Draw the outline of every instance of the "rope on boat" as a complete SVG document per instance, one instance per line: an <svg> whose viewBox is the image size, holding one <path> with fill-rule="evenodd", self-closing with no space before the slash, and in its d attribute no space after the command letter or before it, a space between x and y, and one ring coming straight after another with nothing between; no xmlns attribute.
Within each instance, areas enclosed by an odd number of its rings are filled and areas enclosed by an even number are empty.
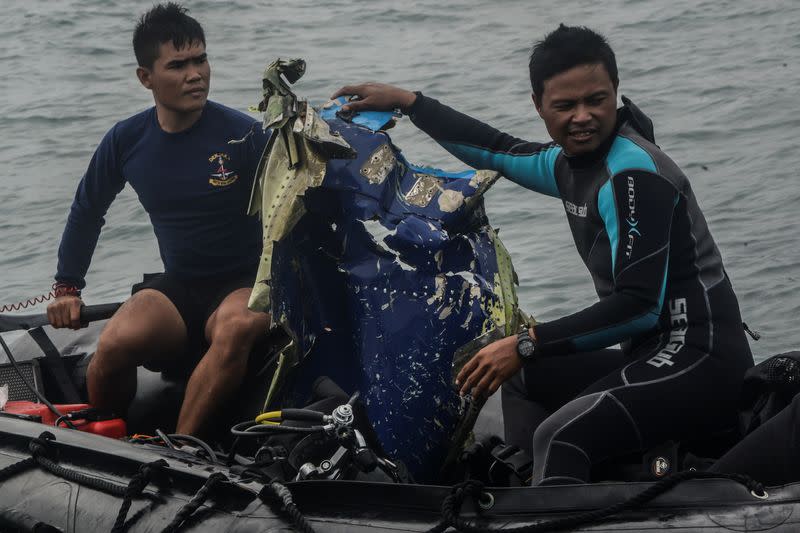
<svg viewBox="0 0 800 533"><path fill-rule="evenodd" d="M36 465L59 477L104 492L124 498L112 529L112 533L121 533L136 519L134 518L126 525L126 519L134 498L141 496L155 474L167 467L168 463L162 459L142 465L137 473L130 481L126 487L100 479L61 466L46 456L53 451L50 444L56 437L51 433L46 431L30 441L28 446L31 456L0 470L0 482ZM180 509L171 523L166 526L162 533L175 533L184 525L185 521L205 503L214 487L220 483L230 480L223 474L218 472L210 475L204 484L186 504ZM263 488L258 498L269 504L267 493L271 493L281 501L295 528L304 533L316 533L297 507L288 488L277 482L272 482ZM5 514L0 517L0 524L21 521L21 516ZM58 531L56 528L47 531Z"/></svg>
<svg viewBox="0 0 800 533"><path fill-rule="evenodd" d="M270 496L276 497L283 503L283 508L287 513L291 519L293 526L302 533L315 533L315 531L294 502L290 490L284 485L276 481L273 481L265 486L259 494L259 498L268 505L272 504Z"/></svg>
<svg viewBox="0 0 800 533"><path fill-rule="evenodd" d="M104 492L120 497L125 497L126 487L84 474L80 472L63 467L59 465L46 456L51 451L49 447L49 441L56 440L52 433L45 431L37 438L33 439L29 445L29 449L36 462L43 468L53 474L64 479Z"/></svg>
<svg viewBox="0 0 800 533"><path fill-rule="evenodd" d="M141 465L139 471L130 481L126 489L125 494L111 533L120 533L126 530L125 522L130 508L132 504L133 499L141 495L141 494L149 483L154 473L161 470L169 464L164 460L159 458L159 460Z"/></svg>
<svg viewBox="0 0 800 533"><path fill-rule="evenodd" d="M766 492L762 484L745 475L695 471L690 470L674 474L655 483L640 493L626 500L602 509L593 510L521 527L498 529L473 525L460 517L461 507L469 496L480 506L480 500L486 495L483 482L471 480L454 486L449 495L444 498L441 508L442 520L425 533L442 533L451 528L464 533L532 533L567 529L597 521L627 510L638 508L685 481L693 479L729 479L747 487L755 497L766 497ZM125 523L133 498L141 495L155 472L164 468L168 464L162 459L144 465L125 487L63 467L46 457L51 451L50 442L56 439L52 433L45 431L29 443L30 457L8 466L0 470L0 481L13 476L37 464L54 475L123 498L123 502L111 533L124 531ZM314 530L293 501L291 491L281 483L274 481L264 486L258 496L263 502L270 504L270 495L277 497L282 503L295 528L304 533L314 533ZM223 474L218 472L212 474L187 504L178 511L174 519L161 533L175 533L183 526L185 521L203 505L216 485L230 480Z"/></svg>
<svg viewBox="0 0 800 533"><path fill-rule="evenodd" d="M219 483L228 481L228 478L223 474L219 472L215 472L209 476L204 484L195 494L190 501L179 510L172 522L163 529L161 533L174 533L178 531L186 520L198 509L204 504L214 487Z"/></svg>
<svg viewBox="0 0 800 533"><path fill-rule="evenodd" d="M0 482L15 475L35 465L36 461L33 457L29 457L16 463L14 463L0 470Z"/></svg>
<svg viewBox="0 0 800 533"><path fill-rule="evenodd" d="M652 500L683 482L692 479L730 479L745 486L755 495L766 494L762 484L745 475L737 474L728 474L698 471L685 471L674 474L655 483L645 490L627 500L604 508L563 517L526 526L500 529L473 525L460 517L461 506L467 497L471 497L477 502L484 494L484 486L482 482L471 480L455 486L449 495L444 498L441 510L443 519L436 525L425 533L442 533L451 527L458 531L465 533L534 533L567 529L594 522L626 510L635 509Z"/></svg>

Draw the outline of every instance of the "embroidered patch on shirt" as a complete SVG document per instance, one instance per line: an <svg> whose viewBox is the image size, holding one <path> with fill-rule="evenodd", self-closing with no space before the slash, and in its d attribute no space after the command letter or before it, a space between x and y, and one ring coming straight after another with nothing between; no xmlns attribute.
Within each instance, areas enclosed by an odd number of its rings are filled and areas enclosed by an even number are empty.
<svg viewBox="0 0 800 533"><path fill-rule="evenodd" d="M230 185L238 179L238 174L234 171L229 170L225 168L225 162L230 160L229 156L224 153L216 153L209 157L209 162L218 164L217 165L216 171L210 174L209 182L212 186L219 187L225 187Z"/></svg>

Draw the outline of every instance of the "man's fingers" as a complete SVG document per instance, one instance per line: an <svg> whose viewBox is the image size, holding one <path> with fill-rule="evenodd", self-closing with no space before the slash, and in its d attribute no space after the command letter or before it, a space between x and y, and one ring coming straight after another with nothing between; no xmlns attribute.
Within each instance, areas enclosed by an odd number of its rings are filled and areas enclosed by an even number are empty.
<svg viewBox="0 0 800 533"><path fill-rule="evenodd" d="M487 396L490 396L494 394L500 387L504 381L505 380L503 380L499 378L495 378L495 380L490 384Z"/></svg>
<svg viewBox="0 0 800 533"><path fill-rule="evenodd" d="M51 305L48 305L46 312L47 317L49 322L53 327L57 327L56 323L55 322L55 317L54 310L51 303Z"/></svg>
<svg viewBox="0 0 800 533"><path fill-rule="evenodd" d="M350 111L354 112L363 109L369 109L372 102L370 98L364 98L366 99L353 100L342 106L342 111Z"/></svg>
<svg viewBox="0 0 800 533"><path fill-rule="evenodd" d="M80 322L81 306L78 304L73 303L69 305L69 312L70 324L73 329L79 329L81 326Z"/></svg>
<svg viewBox="0 0 800 533"><path fill-rule="evenodd" d="M341 96L359 95L359 89L362 85L346 85L337 90L331 97L331 100L335 99Z"/></svg>
<svg viewBox="0 0 800 533"><path fill-rule="evenodd" d="M468 394L475 385L483 376L487 372L488 367L484 365L477 365L469 374L464 377L463 384L460 390L460 395Z"/></svg>
<svg viewBox="0 0 800 533"><path fill-rule="evenodd" d="M62 303L61 306L61 321L62 327L67 327L72 328L71 314L69 305Z"/></svg>
<svg viewBox="0 0 800 533"><path fill-rule="evenodd" d="M481 397L489 390L490 386L495 379L494 372L489 371L484 374L482 379L475 386L473 390L473 397Z"/></svg>
<svg viewBox="0 0 800 533"><path fill-rule="evenodd" d="M459 385L465 381L468 375L472 373L474 369L478 364L479 360L480 352L479 352L463 366L461 370L458 374L456 378L456 385Z"/></svg>

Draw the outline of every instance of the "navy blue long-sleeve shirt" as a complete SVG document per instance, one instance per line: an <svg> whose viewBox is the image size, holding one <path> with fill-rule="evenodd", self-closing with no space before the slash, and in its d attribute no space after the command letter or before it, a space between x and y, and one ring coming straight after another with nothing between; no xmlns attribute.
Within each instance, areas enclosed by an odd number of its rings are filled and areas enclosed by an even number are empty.
<svg viewBox="0 0 800 533"><path fill-rule="evenodd" d="M116 124L103 138L78 186L59 248L56 280L82 287L108 208L127 181L136 192L152 223L166 272L192 279L221 275L256 267L262 247L260 222L246 213L254 175L268 136L254 118L208 100L198 121L186 130L176 133L164 132L158 124L155 108L151 108ZM229 144L230 140L246 138L245 143Z"/></svg>
<svg viewBox="0 0 800 533"><path fill-rule="evenodd" d="M715 244L685 174L654 143L651 121L623 97L626 105L619 110L616 131L595 153L580 157L567 156L558 144L530 142L515 138L420 94L409 113L414 123L455 156L473 167L496 170L522 186L562 200L579 254L592 275L599 301L587 308L551 322L537 324L536 331L541 355L554 355L599 349L621 343L628 351L656 336L668 345L651 361L654 366L671 365L670 353L686 343L706 353L750 353L742 328L738 304Z"/></svg>

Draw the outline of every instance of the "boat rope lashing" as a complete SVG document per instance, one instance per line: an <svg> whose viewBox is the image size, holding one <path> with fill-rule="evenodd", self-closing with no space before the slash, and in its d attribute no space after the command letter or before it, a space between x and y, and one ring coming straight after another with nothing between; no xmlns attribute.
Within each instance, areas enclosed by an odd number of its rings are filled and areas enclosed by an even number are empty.
<svg viewBox="0 0 800 533"><path fill-rule="evenodd" d="M169 465L163 458L155 461L141 465L138 472L130 481L127 487L122 503L111 532L114 533L119 533L125 530L125 521L134 498L139 497L149 483L154 473Z"/></svg>
<svg viewBox="0 0 800 533"><path fill-rule="evenodd" d="M162 533L174 533L178 531L185 521L198 509L203 505L216 485L229 480L223 473L215 472L209 476L204 484L195 494L190 501L183 506L177 513L175 517L162 531Z"/></svg>
<svg viewBox="0 0 800 533"><path fill-rule="evenodd" d="M485 496L484 484L479 481L472 480L454 486L450 494L444 498L442 505L442 520L436 525L425 533L442 533L451 527L464 533L534 533L567 529L594 522L626 510L638 508L685 481L693 479L729 479L746 486L756 498L765 498L767 494L762 484L745 475L716 473L690 470L677 473L658 481L642 492L622 502L604 508L515 528L495 528L474 526L460 517L460 509L465 499L470 496L479 504Z"/></svg>
<svg viewBox="0 0 800 533"><path fill-rule="evenodd" d="M126 487L78 472L61 466L46 456L52 451L49 442L55 440L54 434L47 432L43 432L38 438L32 439L29 445L29 449L36 462L41 467L56 476L94 489L120 497L124 497L126 491Z"/></svg>
<svg viewBox="0 0 800 533"><path fill-rule="evenodd" d="M271 505L276 497L282 504L283 508L289 516L295 529L303 533L315 533L315 531L294 502L291 492L286 486L276 481L272 481L261 490L258 497L266 504Z"/></svg>
<svg viewBox="0 0 800 533"><path fill-rule="evenodd" d="M0 481L3 481L31 467L36 465L36 460L32 456L12 464L0 470Z"/></svg>

